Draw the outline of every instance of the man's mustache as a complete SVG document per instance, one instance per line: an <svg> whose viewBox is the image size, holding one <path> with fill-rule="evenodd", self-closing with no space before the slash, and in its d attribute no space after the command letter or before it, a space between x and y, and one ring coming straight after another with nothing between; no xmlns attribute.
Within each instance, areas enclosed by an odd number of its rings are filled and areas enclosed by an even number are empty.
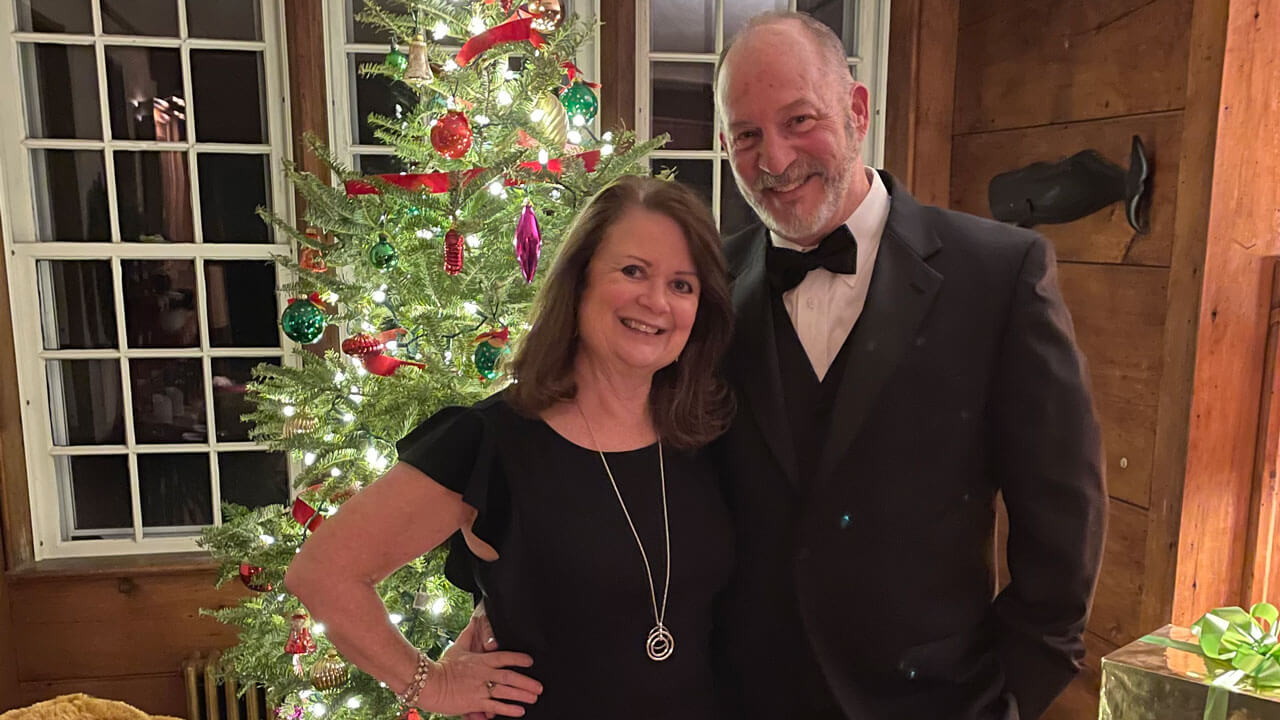
<svg viewBox="0 0 1280 720"><path fill-rule="evenodd" d="M762 170L760 174L752 184L752 189L758 192L776 187L790 185L802 180L813 174L825 175L825 168L819 163L806 159L797 159L780 174L772 174Z"/></svg>

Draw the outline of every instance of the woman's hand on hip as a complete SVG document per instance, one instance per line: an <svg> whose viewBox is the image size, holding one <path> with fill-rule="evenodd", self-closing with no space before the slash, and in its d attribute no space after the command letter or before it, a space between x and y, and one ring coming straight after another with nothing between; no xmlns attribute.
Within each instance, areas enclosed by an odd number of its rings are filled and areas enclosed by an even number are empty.
<svg viewBox="0 0 1280 720"><path fill-rule="evenodd" d="M544 688L541 683L512 669L532 666L534 660L526 654L507 651L475 652L471 648L482 643L474 643L475 628L469 625L450 648L446 650L435 667L418 699L421 706L434 712L449 715L461 715L469 713L484 713L489 716L521 717L525 714L524 708L514 703L534 704Z"/></svg>

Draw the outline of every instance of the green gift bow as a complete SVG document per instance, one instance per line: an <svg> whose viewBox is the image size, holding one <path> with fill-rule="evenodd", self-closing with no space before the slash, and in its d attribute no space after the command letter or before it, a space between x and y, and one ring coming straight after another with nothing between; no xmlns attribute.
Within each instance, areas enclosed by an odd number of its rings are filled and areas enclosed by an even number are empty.
<svg viewBox="0 0 1280 720"><path fill-rule="evenodd" d="M1143 641L1194 653L1204 657L1211 679L1203 720L1227 720L1228 689L1239 687L1267 690L1280 689L1280 642L1278 638L1280 611L1273 604L1262 602L1252 606L1248 612L1239 607L1222 607L1206 613L1190 627L1198 638L1198 644L1149 635L1142 637Z"/></svg>

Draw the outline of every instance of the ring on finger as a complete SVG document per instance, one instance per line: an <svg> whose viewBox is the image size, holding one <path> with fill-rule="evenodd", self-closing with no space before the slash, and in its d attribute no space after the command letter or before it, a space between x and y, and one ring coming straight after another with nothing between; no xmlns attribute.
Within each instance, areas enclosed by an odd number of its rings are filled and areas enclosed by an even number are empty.
<svg viewBox="0 0 1280 720"><path fill-rule="evenodd" d="M486 685L488 693L491 698L493 695L493 690L496 685L495 681L486 681Z"/></svg>

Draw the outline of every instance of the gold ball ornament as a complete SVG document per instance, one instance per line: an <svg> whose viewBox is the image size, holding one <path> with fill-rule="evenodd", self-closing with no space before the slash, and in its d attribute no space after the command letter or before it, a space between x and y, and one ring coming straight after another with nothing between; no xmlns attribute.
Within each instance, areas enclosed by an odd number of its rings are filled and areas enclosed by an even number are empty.
<svg viewBox="0 0 1280 720"><path fill-rule="evenodd" d="M313 687L323 691L336 689L345 685L349 679L349 667L339 656L335 650L330 649L324 658L317 661L311 668L310 677Z"/></svg>
<svg viewBox="0 0 1280 720"><path fill-rule="evenodd" d="M559 99L553 93L547 92L540 95L535 102L531 117L537 117L535 124L541 132L552 144L557 150L561 149L567 141L569 126L567 114Z"/></svg>
<svg viewBox="0 0 1280 720"><path fill-rule="evenodd" d="M282 427L282 433L285 438L290 438L296 435L306 433L315 430L318 426L319 421L315 417L304 415L296 415L286 420Z"/></svg>

